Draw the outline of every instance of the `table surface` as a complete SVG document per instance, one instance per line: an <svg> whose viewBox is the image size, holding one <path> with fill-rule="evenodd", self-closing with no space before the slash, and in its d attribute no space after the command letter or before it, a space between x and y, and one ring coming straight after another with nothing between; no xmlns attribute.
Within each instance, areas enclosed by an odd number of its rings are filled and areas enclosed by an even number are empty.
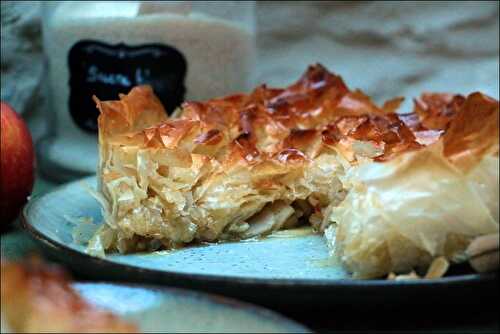
<svg viewBox="0 0 500 334"><path fill-rule="evenodd" d="M458 308L452 306L446 309L439 310L422 308L405 309L386 307L377 312L373 308L363 310L363 306L349 311L336 309L308 312L306 307L302 310L275 310L303 324L316 331L347 332L385 332L389 331L402 332L477 333L498 333L500 329L498 315L499 305L496 299L492 308L491 303L487 303L483 306L475 306L472 311L462 307ZM41 247L30 236L27 232L23 231L17 221L13 228L2 235L0 239L2 257L10 259L19 259L29 254L36 253L43 257ZM32 195L42 195L58 185L39 177L38 176ZM74 278L78 280L78 275Z"/></svg>

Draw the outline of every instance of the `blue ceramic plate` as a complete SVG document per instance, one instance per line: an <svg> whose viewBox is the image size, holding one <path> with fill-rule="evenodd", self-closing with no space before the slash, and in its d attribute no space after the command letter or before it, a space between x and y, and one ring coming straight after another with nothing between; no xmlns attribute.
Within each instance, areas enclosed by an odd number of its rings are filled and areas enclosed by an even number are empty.
<svg viewBox="0 0 500 334"><path fill-rule="evenodd" d="M305 230L294 232L280 232L268 238L256 241L225 243L188 247L180 250L125 255L110 254L103 259L89 256L83 243L91 234L74 236L75 221L83 217L91 217L96 227L101 223L100 206L86 190L85 185L95 188L96 178L92 177L67 184L39 198L32 199L24 210L24 227L49 250L51 255L64 262L81 275L96 279L109 279L133 282L163 284L209 291L269 304L350 304L355 302L376 303L382 298L388 302L403 302L428 301L453 302L476 298L498 283L497 275L457 274L435 280L401 281L373 280L354 280L337 264L328 257L328 250L321 236L312 234Z"/></svg>
<svg viewBox="0 0 500 334"><path fill-rule="evenodd" d="M254 333L267 332L309 332L306 328L282 317L270 311L227 299L208 295L202 293L169 288L144 287L137 285L131 285L100 283L74 283L73 287L90 303L101 308L106 309L136 324L142 332L188 332L195 333L208 332L213 333L232 332L249 332Z"/></svg>

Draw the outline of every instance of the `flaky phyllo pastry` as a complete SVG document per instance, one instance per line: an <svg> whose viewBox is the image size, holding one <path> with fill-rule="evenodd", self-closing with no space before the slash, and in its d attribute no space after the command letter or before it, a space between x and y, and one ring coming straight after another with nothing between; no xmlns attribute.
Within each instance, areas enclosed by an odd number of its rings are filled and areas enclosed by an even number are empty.
<svg viewBox="0 0 500 334"><path fill-rule="evenodd" d="M96 101L101 113L99 119L100 166L98 174L105 224L89 244L92 251L115 250L123 252L179 247L193 242L234 240L263 236L277 230L291 228L301 224L311 224L316 231L324 233L333 253L355 277L376 277L392 272L406 272L415 267L426 267L439 255L458 262L472 237L498 231L498 123L499 103L478 92L465 97L447 94L425 94L415 101L414 111L409 114L396 114L402 98L396 98L378 106L359 90L351 91L339 77L318 65L310 67L298 82L285 89L259 87L249 94L239 94L202 102L186 102L170 119L149 86L136 87L117 101Z"/></svg>

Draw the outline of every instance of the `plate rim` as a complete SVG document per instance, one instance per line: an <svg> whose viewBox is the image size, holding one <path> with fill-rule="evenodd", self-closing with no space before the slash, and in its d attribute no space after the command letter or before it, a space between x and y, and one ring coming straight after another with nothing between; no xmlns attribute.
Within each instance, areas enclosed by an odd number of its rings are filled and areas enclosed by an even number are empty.
<svg viewBox="0 0 500 334"><path fill-rule="evenodd" d="M102 280L88 281L76 280L71 282L71 285L75 284L80 285L100 285L104 284L125 287L137 288L172 294L180 297L187 296L193 299L200 299L210 303L229 308L236 308L247 313L251 313L261 319L265 318L275 323L282 324L287 330L291 332L312 333L312 330L305 325L293 319L287 317L269 308L233 298L208 292L170 286L165 286L153 284L146 284L130 282L117 282Z"/></svg>
<svg viewBox="0 0 500 334"><path fill-rule="evenodd" d="M411 280L365 279L344 278L340 279L276 278L257 278L241 276L230 276L194 273L185 273L174 271L152 269L110 260L108 257L100 258L74 249L46 235L29 222L29 212L32 206L49 194L62 191L66 188L79 184L88 180L96 179L96 174L72 181L58 186L43 194L31 196L28 202L24 207L20 216L20 226L38 241L56 251L64 251L85 261L127 271L139 272L148 275L160 275L164 278L168 276L170 280L185 280L217 284L222 284L226 286L238 286L245 285L254 287L261 286L279 288L287 287L306 288L331 288L335 287L354 288L385 288L389 286L400 287L426 287L462 285L468 283L474 284L490 282L499 279L498 273L474 273L433 279Z"/></svg>

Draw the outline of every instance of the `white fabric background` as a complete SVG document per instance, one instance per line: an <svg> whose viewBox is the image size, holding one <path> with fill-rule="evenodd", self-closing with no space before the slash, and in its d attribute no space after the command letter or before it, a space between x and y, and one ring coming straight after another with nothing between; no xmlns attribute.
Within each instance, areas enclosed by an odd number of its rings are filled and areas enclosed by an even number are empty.
<svg viewBox="0 0 500 334"><path fill-rule="evenodd" d="M309 63L320 62L343 77L349 87L362 89L379 100L397 95L412 97L426 90L455 92L465 94L479 90L499 99L499 2L466 1L462 2L389 1L375 2L321 2L303 3L278 1L259 3L257 11L259 56L258 81L278 85L283 85L296 79Z"/></svg>

